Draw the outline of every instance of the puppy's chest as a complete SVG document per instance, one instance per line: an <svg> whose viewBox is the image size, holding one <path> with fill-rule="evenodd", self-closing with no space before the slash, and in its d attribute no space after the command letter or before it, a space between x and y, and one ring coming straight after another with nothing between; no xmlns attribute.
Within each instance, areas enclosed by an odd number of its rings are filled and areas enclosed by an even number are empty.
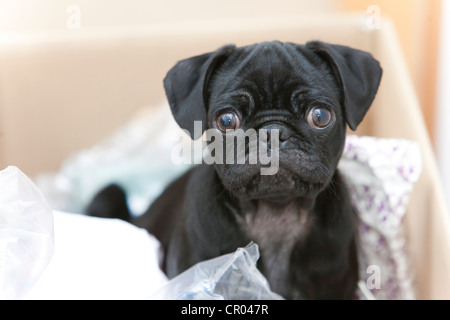
<svg viewBox="0 0 450 320"><path fill-rule="evenodd" d="M270 206L262 204L258 204L257 208L245 212L244 219L244 229L248 237L253 241L259 245L261 256L259 264L272 286L272 289L286 280L285 278L289 270L290 259L294 244L304 239L308 232L308 227L310 218L305 210L301 209L295 205L289 205L283 208L274 208Z"/></svg>

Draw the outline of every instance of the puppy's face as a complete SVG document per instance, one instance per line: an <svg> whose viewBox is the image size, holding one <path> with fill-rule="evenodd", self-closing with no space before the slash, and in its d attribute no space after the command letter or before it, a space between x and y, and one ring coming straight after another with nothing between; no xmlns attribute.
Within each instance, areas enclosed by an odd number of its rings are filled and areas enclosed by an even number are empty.
<svg viewBox="0 0 450 320"><path fill-rule="evenodd" d="M226 135L231 136L233 131L227 133L227 130L240 129L244 131L266 129L270 136L271 130L278 129L278 149L271 152L278 152L278 171L272 175L261 175L261 162L240 164L234 162L217 165L217 170L225 186L239 197L254 198L273 197L279 199L297 196L313 196L327 184L335 170L342 151L345 138L346 122L340 104L340 91L337 82L328 65L314 54L304 49L277 43L270 43L236 50L213 75L208 86L208 103L207 126L221 131ZM247 147L246 160L250 149ZM250 139L245 139L247 145Z"/></svg>
<svg viewBox="0 0 450 320"><path fill-rule="evenodd" d="M303 46L290 43L270 42L239 48L228 45L215 52L182 61L169 72L165 80L165 87L174 116L182 128L187 128L195 139L192 122L202 120L202 129L216 130L226 139L234 138L236 132L254 130L258 136L261 130L267 130L269 153L277 153L276 174L261 175L261 168L268 166L260 161L250 164L249 155L252 149L249 139L240 140L245 142L245 163L237 161L237 139L231 150L224 141L224 160L230 151L235 153L222 164L216 164L216 170L225 187L240 198L255 199L266 198L281 201L296 197L314 198L329 182L335 171L343 149L347 123L354 130L371 104L382 74L378 64L368 53L340 46L333 46L318 42L309 43ZM270 144L272 137L277 139L276 146ZM258 144L265 143L258 139Z"/></svg>

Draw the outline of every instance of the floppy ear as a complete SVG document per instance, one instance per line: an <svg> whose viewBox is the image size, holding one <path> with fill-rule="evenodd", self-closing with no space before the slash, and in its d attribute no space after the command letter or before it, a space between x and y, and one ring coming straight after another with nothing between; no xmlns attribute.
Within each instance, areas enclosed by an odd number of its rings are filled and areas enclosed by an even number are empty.
<svg viewBox="0 0 450 320"><path fill-rule="evenodd" d="M206 92L207 86L214 69L220 65L234 51L235 45L227 45L213 52L193 57L180 61L169 71L164 79L164 87L173 116L180 127L189 131L191 138L196 139L200 137L206 128L207 99ZM202 132L194 132L194 121L201 121L202 125Z"/></svg>
<svg viewBox="0 0 450 320"><path fill-rule="evenodd" d="M319 41L314 41L306 44L306 47L312 50L330 63L342 89L343 93L343 105L347 122L351 129L355 130L362 120L372 103L378 89L382 74L382 70L378 61L372 57L370 53L344 46L327 44Z"/></svg>

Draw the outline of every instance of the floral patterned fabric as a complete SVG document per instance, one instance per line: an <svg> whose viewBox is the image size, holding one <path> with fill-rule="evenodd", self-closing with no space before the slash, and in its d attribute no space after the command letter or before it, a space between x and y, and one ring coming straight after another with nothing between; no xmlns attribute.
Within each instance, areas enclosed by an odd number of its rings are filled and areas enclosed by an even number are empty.
<svg viewBox="0 0 450 320"><path fill-rule="evenodd" d="M417 144L410 141L398 139L383 139L371 137L350 135L347 138L343 156L339 165L340 172L346 178L354 205L358 211L360 220L359 228L360 244L360 288L363 287L358 298L393 299L415 299L413 279L408 266L407 244L402 225L413 186L420 176L421 168L420 150ZM368 289L370 293L362 293Z"/></svg>

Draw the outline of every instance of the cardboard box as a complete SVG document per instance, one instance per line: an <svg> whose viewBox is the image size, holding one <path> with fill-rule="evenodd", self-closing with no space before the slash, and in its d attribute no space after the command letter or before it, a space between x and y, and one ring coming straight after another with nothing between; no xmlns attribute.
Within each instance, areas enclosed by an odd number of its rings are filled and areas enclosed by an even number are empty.
<svg viewBox="0 0 450 320"><path fill-rule="evenodd" d="M163 76L177 60L216 49L226 43L241 45L270 40L290 41L300 43L312 40L320 40L347 45L371 52L381 62L384 72L378 95L366 118L356 133L388 138L404 138L418 142L422 151L423 171L414 189L405 221L411 263L416 276L418 297L425 299L450 299L450 224L435 158L418 103L392 23L387 19L381 19L380 29L368 30L365 16L350 14L319 16L304 16L270 19L256 19L202 22L185 24L162 24L139 29L133 28L118 30L83 30L53 34L38 34L20 37L13 42L0 44L0 166L15 165L30 175L45 171L55 171L71 153L94 144L125 122L134 111L145 105L158 105L165 99L162 84Z"/></svg>

